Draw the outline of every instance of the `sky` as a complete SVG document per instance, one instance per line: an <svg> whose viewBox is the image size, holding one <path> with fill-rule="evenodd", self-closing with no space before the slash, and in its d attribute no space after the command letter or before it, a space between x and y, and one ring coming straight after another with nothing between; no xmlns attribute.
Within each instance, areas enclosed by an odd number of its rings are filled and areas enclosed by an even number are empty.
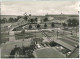
<svg viewBox="0 0 80 59"><path fill-rule="evenodd" d="M24 15L25 11L27 14L38 15L44 15L48 13L49 14L58 14L62 13L65 14L78 14L79 8L79 2L77 1L4 1L2 2L1 3L1 15Z"/></svg>

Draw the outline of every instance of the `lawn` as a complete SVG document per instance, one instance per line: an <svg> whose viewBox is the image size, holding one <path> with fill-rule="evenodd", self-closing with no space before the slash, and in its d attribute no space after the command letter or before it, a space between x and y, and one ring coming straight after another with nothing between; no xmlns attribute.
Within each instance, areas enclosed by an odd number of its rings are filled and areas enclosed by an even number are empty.
<svg viewBox="0 0 80 59"><path fill-rule="evenodd" d="M1 42L3 43L7 43L5 42L9 41L9 38L1 38Z"/></svg>
<svg viewBox="0 0 80 59"><path fill-rule="evenodd" d="M9 41L9 34L5 32L1 33L1 42L4 43L8 41Z"/></svg>
<svg viewBox="0 0 80 59"><path fill-rule="evenodd" d="M8 30L9 32L8 25L11 25L8 23L6 24L1 24L1 42L4 43L8 41L9 41L9 35Z"/></svg>
<svg viewBox="0 0 80 59"><path fill-rule="evenodd" d="M15 38L18 39L24 39L36 37L43 37L43 35L39 32L34 33L36 32L28 32L23 34L21 33L15 34Z"/></svg>
<svg viewBox="0 0 80 59"><path fill-rule="evenodd" d="M2 39L4 37L9 37L9 33L7 32L2 32L1 35Z"/></svg>
<svg viewBox="0 0 80 59"><path fill-rule="evenodd" d="M23 33L19 33L15 34L15 38L18 39L24 39L37 37L40 38L44 37L44 35L39 31L37 32L31 32ZM43 31L47 36L48 37L54 37L55 35L55 33L51 31L45 31L47 30Z"/></svg>
<svg viewBox="0 0 80 59"><path fill-rule="evenodd" d="M5 27L1 27L1 32L9 31L8 27L6 25Z"/></svg>

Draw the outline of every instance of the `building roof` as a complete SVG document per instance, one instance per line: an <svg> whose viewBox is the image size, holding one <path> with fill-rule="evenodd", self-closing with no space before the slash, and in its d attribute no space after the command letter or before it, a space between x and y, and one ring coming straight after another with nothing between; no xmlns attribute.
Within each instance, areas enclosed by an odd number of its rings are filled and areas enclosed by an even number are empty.
<svg viewBox="0 0 80 59"><path fill-rule="evenodd" d="M50 15L51 14L45 16L64 16L75 17L79 17L79 15L75 14L76 15L70 14L52 14Z"/></svg>
<svg viewBox="0 0 80 59"><path fill-rule="evenodd" d="M55 40L53 41L59 44L68 49L72 51L76 48L60 40Z"/></svg>
<svg viewBox="0 0 80 59"><path fill-rule="evenodd" d="M69 57L72 58L77 58L79 55L79 48L76 48L71 54Z"/></svg>
<svg viewBox="0 0 80 59"><path fill-rule="evenodd" d="M36 58L65 58L66 56L60 52L54 47L48 47L46 48L42 48L34 51L33 53Z"/></svg>

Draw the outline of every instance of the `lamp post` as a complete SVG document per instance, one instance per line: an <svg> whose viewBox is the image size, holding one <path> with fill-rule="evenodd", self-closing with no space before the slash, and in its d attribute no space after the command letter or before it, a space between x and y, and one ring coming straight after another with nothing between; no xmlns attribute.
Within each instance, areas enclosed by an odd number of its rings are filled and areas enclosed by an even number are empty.
<svg viewBox="0 0 80 59"><path fill-rule="evenodd" d="M57 29L57 41L58 39L58 32L59 34L58 30L58 26Z"/></svg>
<svg viewBox="0 0 80 59"><path fill-rule="evenodd" d="M66 59L68 56L66 52L66 54Z"/></svg>
<svg viewBox="0 0 80 59"><path fill-rule="evenodd" d="M71 35L73 35L72 30L71 31ZM71 26L73 25L71 22ZM71 29L72 29L73 28L71 28Z"/></svg>
<svg viewBox="0 0 80 59"><path fill-rule="evenodd" d="M77 35L77 26L76 28L76 37Z"/></svg>
<svg viewBox="0 0 80 59"><path fill-rule="evenodd" d="M24 38L22 41L22 57L25 57L23 56L24 54L24 44L23 46L24 42Z"/></svg>
<svg viewBox="0 0 80 59"><path fill-rule="evenodd" d="M24 50L24 35L22 40L22 55L24 54L24 51L23 51ZM24 34L25 32L24 28L23 28L22 34ZM22 57L23 57L23 56Z"/></svg>
<svg viewBox="0 0 80 59"><path fill-rule="evenodd" d="M24 45L24 39L22 40L23 44L22 42L22 48Z"/></svg>
<svg viewBox="0 0 80 59"><path fill-rule="evenodd" d="M23 35L22 46L22 54L24 51L23 52L24 47L24 37ZM24 26L23 29L22 34L24 34L25 33Z"/></svg>
<svg viewBox="0 0 80 59"><path fill-rule="evenodd" d="M35 30L35 39L36 37L36 29ZM36 25L34 26L36 27Z"/></svg>
<svg viewBox="0 0 80 59"><path fill-rule="evenodd" d="M77 29L78 23L76 23L76 37L77 35Z"/></svg>

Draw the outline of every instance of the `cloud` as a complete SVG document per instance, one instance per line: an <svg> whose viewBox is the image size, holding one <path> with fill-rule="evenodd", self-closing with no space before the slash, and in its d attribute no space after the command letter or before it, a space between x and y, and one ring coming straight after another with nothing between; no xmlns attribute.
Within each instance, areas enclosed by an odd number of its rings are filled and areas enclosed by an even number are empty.
<svg viewBox="0 0 80 59"><path fill-rule="evenodd" d="M77 2L73 5L69 6L69 8L74 8L77 12L79 9L79 2Z"/></svg>
<svg viewBox="0 0 80 59"><path fill-rule="evenodd" d="M26 1L21 2L15 1L17 2L1 2L1 14L10 15L23 15L26 11L28 14L32 13L30 14L37 15L44 15L48 13L49 14L60 14L61 12L66 13L67 13L71 14L69 13L73 14L77 14L78 8L78 2L76 1L40 1L30 2L32 1L24 2Z"/></svg>

